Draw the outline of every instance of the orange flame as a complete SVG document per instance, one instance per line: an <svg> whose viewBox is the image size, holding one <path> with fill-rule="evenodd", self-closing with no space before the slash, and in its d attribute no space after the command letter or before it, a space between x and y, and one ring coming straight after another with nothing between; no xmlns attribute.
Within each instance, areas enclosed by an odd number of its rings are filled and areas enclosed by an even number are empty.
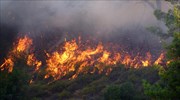
<svg viewBox="0 0 180 100"><path fill-rule="evenodd" d="M27 52L30 48L30 47L32 44L32 39L26 36L23 36L25 37L19 39L17 42L17 44L15 44L12 50L12 52L11 50L8 54L7 60L6 58L4 62L0 67L2 71L6 69L8 69L8 72L12 72L13 70L15 58L19 58L21 54L22 53L24 52L28 54L28 52ZM28 57L28 60L31 56L30 54ZM40 66L39 62L37 65ZM29 63L30 63L29 59L28 62ZM35 63L37 63L36 61Z"/></svg>
<svg viewBox="0 0 180 100"><path fill-rule="evenodd" d="M161 53L161 54L158 59L153 63L157 65L161 63L162 63L162 61L164 57L164 53Z"/></svg>
<svg viewBox="0 0 180 100"><path fill-rule="evenodd" d="M50 76L54 77L54 79L58 79L61 78L67 74L72 71L76 72L75 73L72 77L72 78L76 78L80 73L88 73L88 72L92 73L96 72L97 69L99 73L106 72L104 73L109 74L112 70L112 68L108 68L104 67L107 66L111 65L111 66L121 63L127 66L133 66L136 68L138 68L142 66L149 66L153 64L152 61L150 52L147 52L146 57L144 58L138 54L137 56L133 57L127 53L122 52L118 52L114 51L111 52L105 49L101 42L99 43L95 49L89 46L88 46L84 48L88 48L84 50L81 50L81 46L84 44L79 44L82 42L78 42L78 43L74 40L70 41L66 41L64 47L63 45L64 50L61 52L55 51L55 52L51 54L47 53L48 57L47 61L46 59L47 66L46 71L47 71L47 75L44 77L47 78ZM159 57L155 63L156 64L160 64L159 62L163 59L161 53L160 59ZM78 63L80 65L77 67Z"/></svg>
<svg viewBox="0 0 180 100"><path fill-rule="evenodd" d="M32 44L32 39L28 38L30 37L25 36L24 38L20 38L18 42L17 47L15 50L17 50L19 52L23 52L29 49L29 48Z"/></svg>
<svg viewBox="0 0 180 100"><path fill-rule="evenodd" d="M32 66L36 66L35 71L39 70L41 65L42 65L42 62L37 60L35 56L33 55L35 54L31 54L29 55L28 56L27 61L27 65Z"/></svg>
<svg viewBox="0 0 180 100"><path fill-rule="evenodd" d="M162 52L158 59L154 61L153 62L150 52L146 53L145 57L141 56L140 56L139 52L136 56L131 56L128 52L115 50L109 50L107 46L106 47L101 43L97 44L97 45L92 47L88 45L84 45L81 41L80 42L81 38L80 36L77 43L75 39L74 40L68 41L66 40L62 48L63 50L59 51L55 51L51 53L46 53L47 57L46 62L46 74L44 77L45 79L50 77L50 76L54 78L55 79L59 79L65 76L69 73L72 72L74 73L71 78L77 78L79 74L84 73L97 73L95 72L101 73L105 73L106 75L110 74L113 68L111 67L115 67L118 64L123 64L129 67L139 68L142 67L150 66L154 64L158 65L159 64L163 63L164 55ZM7 60L6 58L4 62L0 67L1 71L8 69L8 72L12 72L16 58L20 57L19 55L23 54L25 56L23 56L26 60L26 65L34 67L34 72L38 71L42 65L42 62L38 60L33 52L29 50L32 48L33 40L25 35L24 37L19 39L17 43L14 47L13 49L8 55ZM31 78L30 83L34 82Z"/></svg>
<svg viewBox="0 0 180 100"><path fill-rule="evenodd" d="M146 55L147 55L146 58L147 59L143 61L142 59L142 62L143 66L147 66L146 67L150 65L151 65L151 55L149 51Z"/></svg>
<svg viewBox="0 0 180 100"><path fill-rule="evenodd" d="M4 63L0 66L0 68L2 71L6 69L8 69L8 72L12 72L14 64L13 60L10 58L6 59L5 59Z"/></svg>

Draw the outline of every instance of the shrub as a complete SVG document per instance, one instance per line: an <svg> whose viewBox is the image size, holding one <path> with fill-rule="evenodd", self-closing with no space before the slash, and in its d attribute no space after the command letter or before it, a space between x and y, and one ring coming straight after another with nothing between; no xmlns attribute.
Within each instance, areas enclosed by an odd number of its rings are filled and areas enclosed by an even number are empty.
<svg viewBox="0 0 180 100"><path fill-rule="evenodd" d="M130 100L135 98L135 90L132 83L127 82L125 83L124 83L120 85L112 85L108 87L104 94L104 99L107 100L123 100L121 99L125 100L123 99L128 100Z"/></svg>

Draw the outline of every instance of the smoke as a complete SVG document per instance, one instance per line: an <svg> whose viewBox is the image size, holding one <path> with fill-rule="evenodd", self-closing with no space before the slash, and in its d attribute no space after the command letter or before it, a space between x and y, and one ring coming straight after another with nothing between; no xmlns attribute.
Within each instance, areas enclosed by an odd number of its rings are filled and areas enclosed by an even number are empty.
<svg viewBox="0 0 180 100"><path fill-rule="evenodd" d="M131 41L131 43L135 44L144 43L144 40L147 40L149 45L153 47L154 44L158 44L159 39L145 30L145 28L154 25L162 27L164 23L159 23L153 14L154 10L160 6L157 7L156 1L144 0L133 0L111 1L83 1L78 1L0 1L0 20L1 26L8 26L15 27L16 32L25 33L31 33L31 35L38 38L43 35L45 41L49 40L48 41L49 45L51 45L50 41L54 41L61 44L62 39L67 35L64 34L68 32L71 33L76 33L80 32L84 34L90 34L91 36L100 37L106 38L106 42L111 40L116 42L118 41L127 44ZM157 1L161 3L160 4L161 9L167 11L168 2L161 1ZM60 38L56 41L54 40L58 34ZM1 30L0 34L9 34L5 33Z"/></svg>
<svg viewBox="0 0 180 100"><path fill-rule="evenodd" d="M113 30L122 29L126 30L143 26L146 27L152 25L157 24L157 21L153 14L154 8L150 7L146 1L133 1L129 0L131 1L1 1L1 20L3 23L16 25L18 26L20 31L32 31L32 29L41 30L43 30L49 27L55 27L60 28L67 29L71 28L71 30L73 29L76 31L83 31L88 29L89 28L95 32L99 31L104 32L112 32ZM166 6L167 4L163 2L161 6ZM150 4L156 5L155 1Z"/></svg>

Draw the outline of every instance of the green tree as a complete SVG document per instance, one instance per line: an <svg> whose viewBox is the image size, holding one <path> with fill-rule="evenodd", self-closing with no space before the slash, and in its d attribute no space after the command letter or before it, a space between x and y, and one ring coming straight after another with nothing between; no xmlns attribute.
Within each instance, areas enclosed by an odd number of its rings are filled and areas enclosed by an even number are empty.
<svg viewBox="0 0 180 100"><path fill-rule="evenodd" d="M165 0L170 2L174 5L174 9L169 9L167 13L165 12L160 11L162 10L156 10L155 9L154 14L158 20L164 22L168 29L167 33L164 33L160 27L154 26L148 27L147 29L154 34L158 35L162 39L164 40L170 37L174 37L173 36L175 32L179 32L180 23L180 19L179 8L180 7L178 3L178 1L174 0Z"/></svg>
<svg viewBox="0 0 180 100"><path fill-rule="evenodd" d="M164 20L166 24L169 29L169 32L170 36L173 36L173 40L170 46L167 47L167 58L170 62L167 67L167 69L162 70L161 69L159 74L161 78L161 79L154 84L151 85L151 84L146 81L143 81L144 89L145 94L155 99L160 99L164 100L165 99L176 100L180 99L180 95L179 97L180 91L180 53L180 5L176 4L178 5L174 5L174 10L170 12L166 13L163 13L155 11L155 14L158 19L166 18L163 16L170 16ZM176 1L177 3L179 2L177 1ZM173 2L174 4L174 1Z"/></svg>
<svg viewBox="0 0 180 100"><path fill-rule="evenodd" d="M19 61L23 61L21 62L16 61L18 62L16 62L12 72L10 72L6 71L8 70L0 71L0 100L21 100L26 99L26 89L28 88L29 80L29 76L26 71L24 71L26 64L22 63L24 60L19 59Z"/></svg>
<svg viewBox="0 0 180 100"><path fill-rule="evenodd" d="M25 72L24 74L22 71L15 69L12 73L2 72L0 72L0 97L1 97L0 99L5 100L18 100L22 99L20 100L24 99L25 91L24 91L26 87L26 86L28 83L26 80Z"/></svg>
<svg viewBox="0 0 180 100"><path fill-rule="evenodd" d="M129 82L127 82L120 85L121 86L115 85L109 86L106 91L104 95L105 100L131 100L135 98L135 90L133 84Z"/></svg>

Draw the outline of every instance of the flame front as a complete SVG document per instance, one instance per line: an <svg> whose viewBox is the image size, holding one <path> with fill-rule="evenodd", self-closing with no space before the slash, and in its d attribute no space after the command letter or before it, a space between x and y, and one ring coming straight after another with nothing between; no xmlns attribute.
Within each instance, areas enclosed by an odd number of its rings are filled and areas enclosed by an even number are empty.
<svg viewBox="0 0 180 100"><path fill-rule="evenodd" d="M4 62L0 67L2 71L6 69L9 71L7 72L11 72L13 71L14 63L16 59L17 58L21 58L19 57L25 56L23 57L28 59L26 59L27 61L27 65L32 66L36 66L36 70L38 70L41 65L41 61L36 60L35 56L33 55L35 54L30 54L30 50L33 43L32 39L26 36L25 36L21 38L17 41L17 45L16 43L13 48L8 54L7 60L6 58Z"/></svg>
<svg viewBox="0 0 180 100"><path fill-rule="evenodd" d="M57 50L51 53L47 52L46 53L47 56L45 68L46 74L44 77L45 78L53 77L55 79L60 79L65 76L71 72L73 72L74 73L71 78L75 78L82 73L105 73L107 76L112 71L114 66L115 67L119 64L123 64L127 67L132 67L137 68L150 66L154 64L158 65L159 64L163 63L164 55L164 53L161 53L159 57L155 60L153 60L151 55L148 51L145 56L140 56L139 52L137 55L133 56L123 50L112 50L112 49L105 46L101 42L95 45L86 45L81 42L81 38L79 36L78 43L75 39L70 41L65 41L64 44L59 47L60 50L58 52ZM33 40L25 35L24 37L19 39L16 43L13 48L9 53L3 64L0 65L1 72L2 71L6 69L7 69L9 73L13 71L14 63L16 59L22 57L26 60L26 64L29 66L34 68L34 72L38 72L41 68L42 64L42 61L37 60L37 59L32 48ZM34 79L31 79L30 83L32 83Z"/></svg>
<svg viewBox="0 0 180 100"><path fill-rule="evenodd" d="M100 43L94 48L86 45L85 47L81 42L77 42L74 40L65 42L63 49L61 52L56 51L51 54L47 53L48 57L47 61L46 59L47 66L46 71L47 71L47 75L44 77L47 78L50 76L54 77L54 79L58 79L63 77L69 73L70 72L75 72L75 73L72 77L72 78L76 78L80 73L89 73L87 72L93 73L97 72L100 73L104 72L107 74L111 72L112 71L112 67L116 65L119 64L123 64L130 67L139 68L143 66L149 66L154 64L158 64L163 60L162 56L164 55L162 53L159 58L153 63L152 62L151 56L150 52L147 52L145 57L139 56L139 54L138 54L134 57L133 57L126 52L122 52L112 51L109 50L104 48L104 46ZM84 50L83 50L80 48L88 48ZM111 66L111 67L107 68L106 66Z"/></svg>

